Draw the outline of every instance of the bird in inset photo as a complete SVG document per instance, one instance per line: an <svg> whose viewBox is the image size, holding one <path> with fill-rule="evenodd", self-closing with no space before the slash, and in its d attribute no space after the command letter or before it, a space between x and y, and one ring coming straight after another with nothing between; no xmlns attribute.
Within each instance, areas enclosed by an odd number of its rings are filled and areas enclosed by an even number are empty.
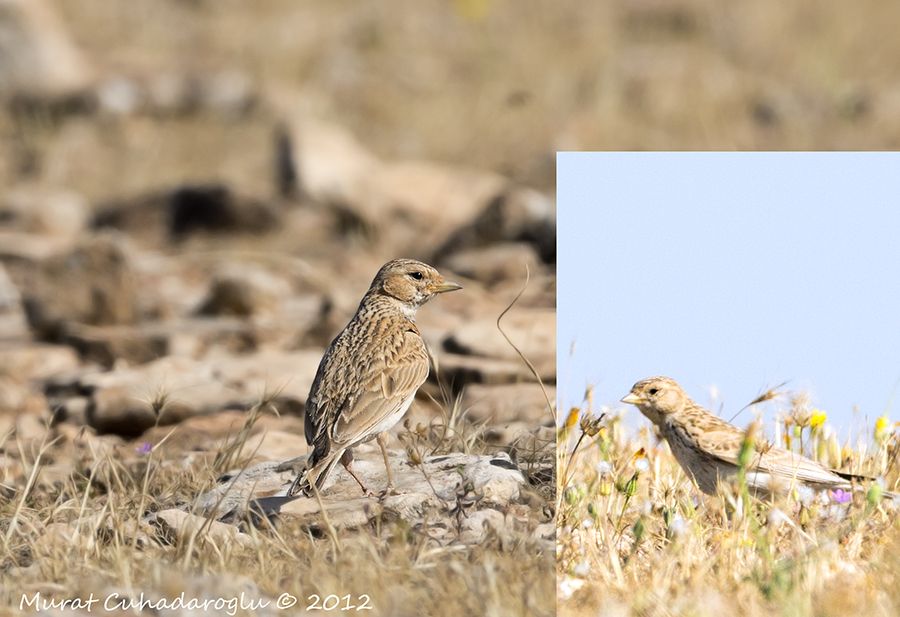
<svg viewBox="0 0 900 617"><path fill-rule="evenodd" d="M376 437L384 459L387 477L387 493L394 487L386 447L387 432L403 417L429 373L429 354L415 321L416 310L436 295L460 289L462 285L446 281L436 269L422 262L410 259L394 259L381 267L361 301L355 315L329 346L320 363L305 406L305 437L312 450L308 457L306 469L298 475L288 492L289 497L300 491L308 496L314 487L319 490L336 464L340 462L360 486L366 496L373 494L352 471L352 448Z"/></svg>
<svg viewBox="0 0 900 617"><path fill-rule="evenodd" d="M677 382L669 377L653 377L637 382L621 401L638 407L642 414L657 426L679 464L705 494L715 494L719 482L732 480L739 471L739 457L746 432L716 416L690 399ZM871 478L834 470L804 456L770 444L759 437L754 437L754 450L746 471L747 486L751 493L763 497L773 493L785 492L798 485L804 485L816 490L835 489L851 489L851 481L873 481ZM885 497L895 498L895 494L884 492Z"/></svg>

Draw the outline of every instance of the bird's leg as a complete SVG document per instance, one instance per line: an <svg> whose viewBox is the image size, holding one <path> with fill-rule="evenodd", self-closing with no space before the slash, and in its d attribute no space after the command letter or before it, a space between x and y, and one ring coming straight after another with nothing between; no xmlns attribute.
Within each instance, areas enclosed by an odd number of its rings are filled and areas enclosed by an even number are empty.
<svg viewBox="0 0 900 617"><path fill-rule="evenodd" d="M384 492L382 496L390 494L396 494L392 473L389 463L387 449L386 444L387 446L388 434L385 432L381 432L376 436L376 440L380 448L383 458L387 476L388 482Z"/></svg>
<svg viewBox="0 0 900 617"><path fill-rule="evenodd" d="M296 476L289 489L287 492L287 497L293 497L299 486L304 475L304 471L300 471Z"/></svg>
<svg viewBox="0 0 900 617"><path fill-rule="evenodd" d="M303 479L309 470L306 457L297 457L283 463L276 469L279 470L295 469L297 464L304 463L303 467L297 472L295 478L287 492L287 497L293 497L297 491Z"/></svg>
<svg viewBox="0 0 900 617"><path fill-rule="evenodd" d="M349 449L344 451L341 457L340 462L351 476L359 485L365 496L370 497L374 496L374 493L367 488L355 473L351 469L353 457L351 452Z"/></svg>

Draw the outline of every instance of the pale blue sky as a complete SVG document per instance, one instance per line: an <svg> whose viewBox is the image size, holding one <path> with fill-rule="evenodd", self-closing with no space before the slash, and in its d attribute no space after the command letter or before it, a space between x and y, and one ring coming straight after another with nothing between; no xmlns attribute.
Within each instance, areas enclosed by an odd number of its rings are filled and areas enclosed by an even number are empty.
<svg viewBox="0 0 900 617"><path fill-rule="evenodd" d="M706 405L723 405L726 419L767 387L789 380L788 389L806 389L844 437L862 421L853 417L854 406L871 421L886 411L896 421L900 412L900 153L559 153L558 158L558 367L561 410L581 401L586 384L595 385L595 405L614 405L641 378L663 373L678 380L695 400ZM745 411L736 423L747 424L753 416ZM710 399L710 386L719 389L718 402ZM776 409L768 407L767 422Z"/></svg>

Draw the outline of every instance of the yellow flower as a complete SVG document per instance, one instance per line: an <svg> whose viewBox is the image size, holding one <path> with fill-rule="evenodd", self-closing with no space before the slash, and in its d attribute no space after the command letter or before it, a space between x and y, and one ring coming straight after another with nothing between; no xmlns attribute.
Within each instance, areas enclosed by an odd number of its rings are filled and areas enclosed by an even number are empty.
<svg viewBox="0 0 900 617"><path fill-rule="evenodd" d="M632 456L632 461L638 473L647 471L649 468L649 461L646 455L646 450L642 447Z"/></svg>
<svg viewBox="0 0 900 617"><path fill-rule="evenodd" d="M565 428L570 429L574 427L578 423L580 412L579 408L572 406L565 422Z"/></svg>
<svg viewBox="0 0 900 617"><path fill-rule="evenodd" d="M890 425L890 421L887 416L883 415L877 419L875 423L874 436L877 441L881 441L890 434L892 428Z"/></svg>
<svg viewBox="0 0 900 617"><path fill-rule="evenodd" d="M461 16L474 21L479 21L485 18L489 12L491 3L490 0L456 0L454 3L457 11Z"/></svg>
<svg viewBox="0 0 900 617"><path fill-rule="evenodd" d="M809 422L810 428L816 429L823 425L827 419L827 415L824 411L817 409L813 409Z"/></svg>

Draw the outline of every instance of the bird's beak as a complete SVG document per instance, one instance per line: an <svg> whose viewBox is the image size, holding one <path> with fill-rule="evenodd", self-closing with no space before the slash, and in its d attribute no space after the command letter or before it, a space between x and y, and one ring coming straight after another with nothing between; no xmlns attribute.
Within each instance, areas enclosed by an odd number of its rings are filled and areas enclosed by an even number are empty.
<svg viewBox="0 0 900 617"><path fill-rule="evenodd" d="M432 293L436 294L449 292L461 289L463 288L460 284L453 282L443 282L443 283L436 285L432 287Z"/></svg>
<svg viewBox="0 0 900 617"><path fill-rule="evenodd" d="M639 396L632 392L627 395L620 400L624 403L636 405L643 401L642 397Z"/></svg>

